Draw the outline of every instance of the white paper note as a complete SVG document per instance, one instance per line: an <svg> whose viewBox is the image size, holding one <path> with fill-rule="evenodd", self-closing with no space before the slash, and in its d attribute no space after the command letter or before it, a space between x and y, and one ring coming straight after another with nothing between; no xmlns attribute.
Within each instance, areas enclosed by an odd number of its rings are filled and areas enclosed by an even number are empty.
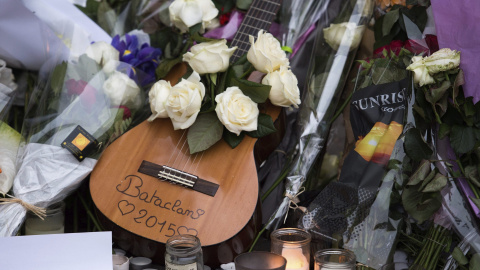
<svg viewBox="0 0 480 270"><path fill-rule="evenodd" d="M93 232L91 233L82 233L60 234L44 235L20 236L0 238L0 264L2 269L15 270L99 270L108 270L113 268L112 263L112 236L111 232Z"/></svg>

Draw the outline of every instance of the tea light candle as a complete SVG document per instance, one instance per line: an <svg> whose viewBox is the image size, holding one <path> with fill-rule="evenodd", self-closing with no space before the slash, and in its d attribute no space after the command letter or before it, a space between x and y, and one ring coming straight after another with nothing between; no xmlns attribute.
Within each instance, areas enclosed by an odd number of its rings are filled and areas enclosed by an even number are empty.
<svg viewBox="0 0 480 270"><path fill-rule="evenodd" d="M292 249L288 248L284 248L281 255L287 260L286 270L308 270L309 268L309 263L306 257L304 256L301 248L296 248Z"/></svg>
<svg viewBox="0 0 480 270"><path fill-rule="evenodd" d="M281 255L285 258L287 262L285 270L309 270L310 252L310 245L311 237L309 233L304 230L295 228L283 228L272 232L271 237L271 252Z"/></svg>
<svg viewBox="0 0 480 270"><path fill-rule="evenodd" d="M113 270L129 270L129 261L128 257L121 255L113 254L112 256Z"/></svg>

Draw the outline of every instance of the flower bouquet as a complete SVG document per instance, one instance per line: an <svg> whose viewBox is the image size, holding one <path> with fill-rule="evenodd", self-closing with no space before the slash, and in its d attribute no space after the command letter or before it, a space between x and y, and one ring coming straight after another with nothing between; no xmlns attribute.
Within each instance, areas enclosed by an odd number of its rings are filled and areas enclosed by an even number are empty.
<svg viewBox="0 0 480 270"><path fill-rule="evenodd" d="M0 136L0 194L5 195L11 188L16 171L16 159L18 150L21 140L21 136L16 130L9 126L6 120L15 94L16 85L13 80L13 76L10 69L6 67L5 62L0 59Z"/></svg>
<svg viewBox="0 0 480 270"><path fill-rule="evenodd" d="M287 178L291 178L288 182L289 194L298 194L300 188L305 182L312 166L320 155L325 144L325 140L331 125L346 81L346 77L353 63L355 53L361 40L365 26L369 20L373 9L373 1L350 1L346 4L340 1L329 1L328 6L332 9L320 16L316 31L315 49L312 54L312 61L309 68L305 88L305 95L297 117L298 126L294 133L295 138L294 146L286 159L282 156L278 158L284 161L280 170L271 170L267 172L266 188L270 183L270 188L264 191L262 199L266 199L275 188ZM282 195L280 207L276 208L267 221L267 228L272 229L278 228L284 220L285 215L288 211L291 199ZM330 12L335 12L336 16L332 18Z"/></svg>
<svg viewBox="0 0 480 270"><path fill-rule="evenodd" d="M25 139L25 144L20 153L21 161L18 165L18 172L14 179L11 198L6 198L0 207L0 235L6 236L15 235L25 216L26 209L34 211L42 217L42 209L62 200L72 192L92 170L97 160L107 145L134 125L147 117L146 95L142 89L142 80L147 77L139 68L120 61L120 52L114 47L104 42L90 44L85 53L77 58L71 58L67 61L59 60L53 69L47 69L52 61L47 62L41 73L39 82L32 94L27 110L21 134ZM148 61L159 61L149 57Z"/></svg>

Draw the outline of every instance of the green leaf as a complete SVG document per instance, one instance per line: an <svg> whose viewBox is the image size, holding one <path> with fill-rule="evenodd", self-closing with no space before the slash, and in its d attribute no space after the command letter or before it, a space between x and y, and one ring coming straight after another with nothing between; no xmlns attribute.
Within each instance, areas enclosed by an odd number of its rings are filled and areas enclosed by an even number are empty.
<svg viewBox="0 0 480 270"><path fill-rule="evenodd" d="M453 98L456 99L460 90L460 86L461 86L465 84L465 80L463 70L460 69L455 79L453 87Z"/></svg>
<svg viewBox="0 0 480 270"><path fill-rule="evenodd" d="M97 16L99 26L108 33L111 34L115 28L115 24L117 20L117 16L115 12L106 1L102 1L98 7Z"/></svg>
<svg viewBox="0 0 480 270"><path fill-rule="evenodd" d="M237 136L237 135L229 131L225 128L223 135L223 138L227 144L229 144L232 149L238 146L241 142L245 136L245 133L243 132L239 133L241 134Z"/></svg>
<svg viewBox="0 0 480 270"><path fill-rule="evenodd" d="M447 177L439 173L437 173L431 182L427 184L425 188L421 191L424 192L435 192L439 191L443 189L447 183Z"/></svg>
<svg viewBox="0 0 480 270"><path fill-rule="evenodd" d="M442 199L440 192L425 193L419 192L418 186L408 186L403 190L402 197L402 202L405 209L413 218L417 220L419 224L420 224L429 219L441 206Z"/></svg>
<svg viewBox="0 0 480 270"><path fill-rule="evenodd" d="M180 57L173 59L166 59L162 61L161 61L156 70L156 77L159 81L159 79L163 79L173 67L174 66L179 63L182 62L182 58Z"/></svg>
<svg viewBox="0 0 480 270"><path fill-rule="evenodd" d="M442 139L449 135L451 128L448 124L444 123L442 123L439 128L439 138Z"/></svg>
<svg viewBox="0 0 480 270"><path fill-rule="evenodd" d="M430 162L427 160L422 160L419 167L418 168L412 175L409 179L407 185L416 185L418 184L426 178L430 171Z"/></svg>
<svg viewBox="0 0 480 270"><path fill-rule="evenodd" d="M480 253L475 253L477 254L473 254L470 260L469 265L469 270L476 270L480 269Z"/></svg>
<svg viewBox="0 0 480 270"><path fill-rule="evenodd" d="M433 87L429 88L426 92L426 99L432 104L434 104L442 98L451 85L450 81L443 81L441 85L437 87Z"/></svg>
<svg viewBox="0 0 480 270"><path fill-rule="evenodd" d="M198 34L202 27L202 23L199 23L189 28L189 34L192 36L196 36L194 35Z"/></svg>
<svg viewBox="0 0 480 270"><path fill-rule="evenodd" d="M473 201L476 206L480 208L480 200L479 198L471 197L470 195L469 199Z"/></svg>
<svg viewBox="0 0 480 270"><path fill-rule="evenodd" d="M480 181L478 171L478 167L474 165L470 165L465 167L465 177L471 181L478 187L480 187Z"/></svg>
<svg viewBox="0 0 480 270"><path fill-rule="evenodd" d="M264 103L267 99L268 98L271 87L270 85L265 85L258 83L253 82L246 80L234 78L232 78L231 81L231 85L239 87L245 95L250 97L254 102L259 103Z"/></svg>
<svg viewBox="0 0 480 270"><path fill-rule="evenodd" d="M399 11L397 8L396 10L392 10L389 12L385 14L383 21L382 28L382 32L383 36L385 36L389 34L394 24L398 21L399 17Z"/></svg>
<svg viewBox="0 0 480 270"><path fill-rule="evenodd" d="M255 138L260 138L270 134L276 132L272 118L268 115L266 114L260 113L258 117L258 121L257 130L255 131L247 132L247 136L248 135Z"/></svg>
<svg viewBox="0 0 480 270"><path fill-rule="evenodd" d="M422 182L419 189L421 192L425 187L426 186L431 182L429 181L432 181L437 173L437 170L432 170Z"/></svg>
<svg viewBox="0 0 480 270"><path fill-rule="evenodd" d="M465 116L474 116L476 112L475 111L475 107L473 101L473 97L467 97L465 100L464 106L464 110Z"/></svg>
<svg viewBox="0 0 480 270"><path fill-rule="evenodd" d="M453 258L461 265L466 265L468 262L468 260L459 247L455 247L451 254L452 254Z"/></svg>
<svg viewBox="0 0 480 270"><path fill-rule="evenodd" d="M78 80L82 80L86 82L88 82L101 70L100 66L96 63L97 62L84 54L79 57L78 64L73 67L68 69L67 72L69 78L72 78Z"/></svg>
<svg viewBox="0 0 480 270"><path fill-rule="evenodd" d="M198 116L194 124L189 128L187 138L190 151L190 154L196 153L207 149L213 145L222 138L223 126L217 117L215 112L210 112L212 113L201 114Z"/></svg>
<svg viewBox="0 0 480 270"><path fill-rule="evenodd" d="M412 160L416 161L420 161L424 159L429 159L433 153L432 149L431 149L423 139L421 135L419 130L415 128L412 128L407 131L405 135L404 148L406 153Z"/></svg>
<svg viewBox="0 0 480 270"><path fill-rule="evenodd" d="M236 0L236 5L238 9L244 10L248 10L248 9L253 1L254 0Z"/></svg>
<svg viewBox="0 0 480 270"><path fill-rule="evenodd" d="M456 125L454 125L451 130L450 135L450 140L452 147L456 153L462 154L471 151L475 145L475 136L474 131L472 127Z"/></svg>
<svg viewBox="0 0 480 270"><path fill-rule="evenodd" d="M62 64L57 65L54 69L52 73L51 86L54 93L58 96L63 88L66 73L67 69L67 63L65 62L60 63Z"/></svg>
<svg viewBox="0 0 480 270"><path fill-rule="evenodd" d="M400 169L400 165L403 163L399 160L395 159L390 159L387 165L387 169L390 170L396 170Z"/></svg>

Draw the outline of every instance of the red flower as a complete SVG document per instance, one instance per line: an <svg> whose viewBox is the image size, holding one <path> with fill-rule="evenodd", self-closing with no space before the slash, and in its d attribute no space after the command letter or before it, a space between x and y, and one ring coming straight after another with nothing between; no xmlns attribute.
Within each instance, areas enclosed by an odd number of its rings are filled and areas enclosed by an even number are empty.
<svg viewBox="0 0 480 270"><path fill-rule="evenodd" d="M223 14L219 16L219 22L221 26L222 24L222 26L228 23L230 19L231 13L232 12L228 12L228 13Z"/></svg>
<svg viewBox="0 0 480 270"><path fill-rule="evenodd" d="M408 40L405 44L405 48L415 54L419 54L423 53L427 55L429 55L439 50L439 48L437 38L435 35L426 35L425 39L420 41L416 40ZM426 43L427 47L424 44Z"/></svg>
<svg viewBox="0 0 480 270"><path fill-rule="evenodd" d="M405 43L400 40L394 40L389 44L384 46L376 49L373 53L375 55L383 55L383 50L389 51L393 51L397 56L399 54L401 49L404 45L404 44Z"/></svg>
<svg viewBox="0 0 480 270"><path fill-rule="evenodd" d="M96 100L96 94L97 90L86 82L82 80L80 80L70 79L65 82L65 85L67 89L67 93L71 95L78 95L82 104L83 105L89 109L91 109L94 104L95 104Z"/></svg>
<svg viewBox="0 0 480 270"><path fill-rule="evenodd" d="M125 120L131 117L131 112L129 108L123 105L121 105L117 107L123 109L123 118L121 119Z"/></svg>

